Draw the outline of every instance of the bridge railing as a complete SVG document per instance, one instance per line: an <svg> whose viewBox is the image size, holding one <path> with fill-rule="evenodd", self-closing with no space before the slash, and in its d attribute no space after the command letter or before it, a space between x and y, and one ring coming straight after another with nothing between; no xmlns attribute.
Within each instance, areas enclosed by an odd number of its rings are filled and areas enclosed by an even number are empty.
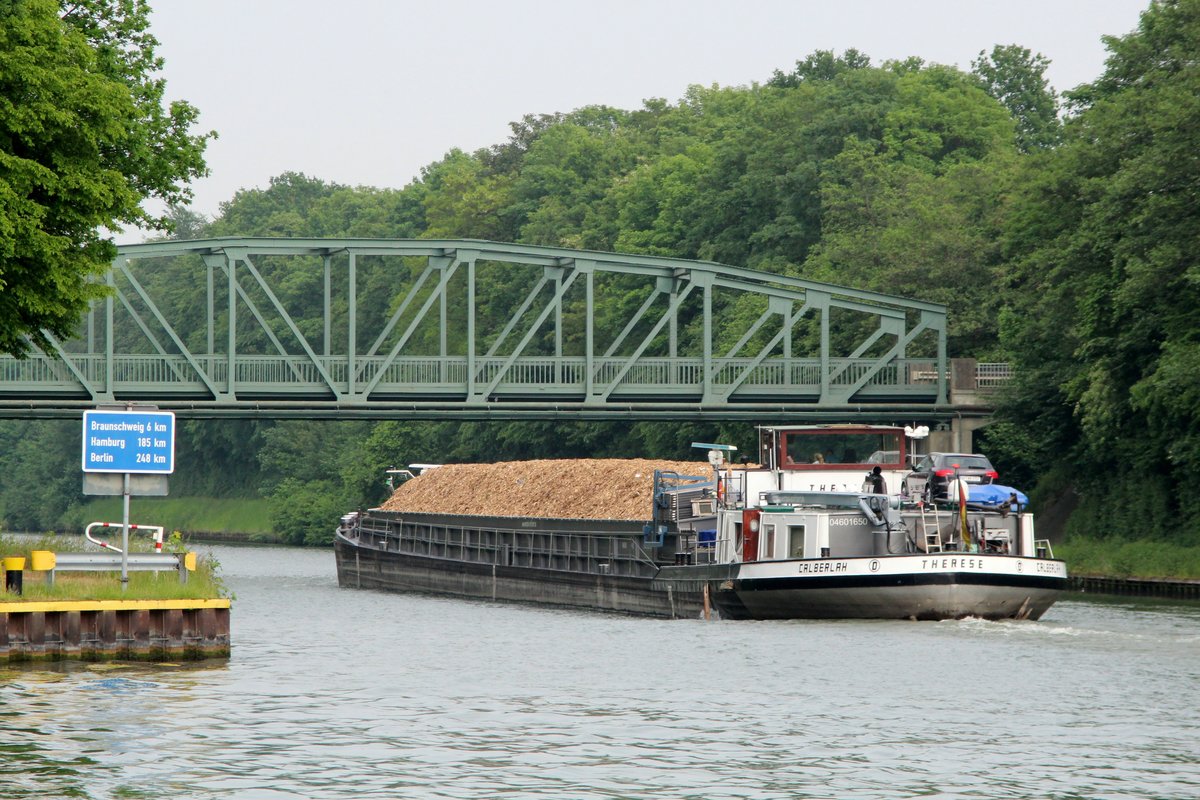
<svg viewBox="0 0 1200 800"><path fill-rule="evenodd" d="M1013 377L1012 365L1007 363L981 363L976 363L976 384L979 389L991 389L999 387L1008 382Z"/></svg>
<svg viewBox="0 0 1200 800"><path fill-rule="evenodd" d="M697 357L640 358L632 364L622 357L592 358L590 384L585 357L524 356L517 358L475 357L473 381L466 356L355 357L353 388L350 381L350 361L346 356L238 355L233 384L229 381L229 359L222 355L113 355L109 385L109 363L103 354L67 354L71 364L42 355L23 360L0 357L0 384L23 391L65 393L135 393L154 390L172 394L244 393L251 386L254 394L324 397L349 391L379 395L467 395L471 390L499 395L556 394L636 395L701 396L707 390L727 397L817 396L823 391L821 360L810 358L776 358L761 362L751 358L713 358L706 387L704 359ZM921 397L937 392L938 372L930 359L896 359L882 366L874 359L830 358L825 389L868 395L893 394ZM1011 377L1010 365L989 363L977 365L977 388L986 389L1001 385Z"/></svg>

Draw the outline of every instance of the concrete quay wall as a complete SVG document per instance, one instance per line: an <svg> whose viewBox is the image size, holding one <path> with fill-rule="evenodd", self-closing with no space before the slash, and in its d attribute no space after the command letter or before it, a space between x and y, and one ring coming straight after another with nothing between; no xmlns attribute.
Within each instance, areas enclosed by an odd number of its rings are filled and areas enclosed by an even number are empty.
<svg viewBox="0 0 1200 800"><path fill-rule="evenodd" d="M1200 600L1200 580L1161 579L1145 578L1123 578L1093 575L1071 575L1067 584L1071 590L1083 593L1193 600Z"/></svg>

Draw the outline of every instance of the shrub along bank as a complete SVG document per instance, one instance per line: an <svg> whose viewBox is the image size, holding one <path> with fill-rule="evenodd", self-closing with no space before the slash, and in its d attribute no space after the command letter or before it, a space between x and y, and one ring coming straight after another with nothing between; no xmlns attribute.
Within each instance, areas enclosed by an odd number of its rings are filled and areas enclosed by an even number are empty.
<svg viewBox="0 0 1200 800"><path fill-rule="evenodd" d="M1150 578L1192 580L1200 579L1200 547L1179 545L1159 540L1073 539L1054 545L1055 556L1066 561L1070 574L1122 578Z"/></svg>
<svg viewBox="0 0 1200 800"><path fill-rule="evenodd" d="M280 541L272 527L268 500L259 498L159 497L138 497L131 500L131 523L160 526L168 532L179 531L189 538L211 538L264 542ZM117 522L122 521L122 497L102 497L72 508L61 517L62 533L82 533L87 524L98 521ZM337 524L335 518L330 521L330 530Z"/></svg>

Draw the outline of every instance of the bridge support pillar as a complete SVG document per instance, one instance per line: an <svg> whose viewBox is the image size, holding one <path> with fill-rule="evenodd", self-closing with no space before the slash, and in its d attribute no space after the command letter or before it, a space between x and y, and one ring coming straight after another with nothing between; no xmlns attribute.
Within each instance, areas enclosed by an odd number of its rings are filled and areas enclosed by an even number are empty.
<svg viewBox="0 0 1200 800"><path fill-rule="evenodd" d="M967 453L976 452L974 448L974 436L975 432L986 426L991 420L986 417L955 417L945 428L931 431L928 441L928 452L944 452Z"/></svg>

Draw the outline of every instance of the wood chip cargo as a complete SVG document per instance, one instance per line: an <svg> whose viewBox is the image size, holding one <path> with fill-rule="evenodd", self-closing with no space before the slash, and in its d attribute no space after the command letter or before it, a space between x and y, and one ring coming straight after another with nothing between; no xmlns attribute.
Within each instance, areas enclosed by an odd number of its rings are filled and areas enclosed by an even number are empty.
<svg viewBox="0 0 1200 800"><path fill-rule="evenodd" d="M642 459L556 459L474 464L452 464L433 468L402 484L380 509L385 512L563 519L592 519L646 521L651 518L655 471L674 472L680 475L711 477L712 469L709 463Z"/></svg>

